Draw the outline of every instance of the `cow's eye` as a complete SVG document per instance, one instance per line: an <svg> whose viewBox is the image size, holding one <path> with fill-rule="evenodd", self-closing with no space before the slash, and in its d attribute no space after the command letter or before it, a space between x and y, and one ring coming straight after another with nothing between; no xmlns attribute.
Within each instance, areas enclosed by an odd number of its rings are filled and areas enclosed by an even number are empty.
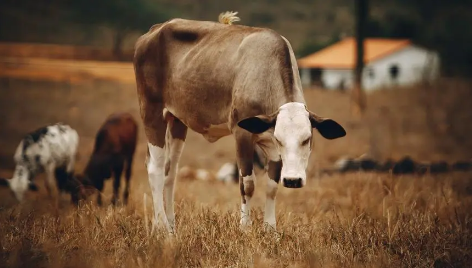
<svg viewBox="0 0 472 268"><path fill-rule="evenodd" d="M308 138L302 142L301 145L304 146L305 146L310 142L310 138Z"/></svg>

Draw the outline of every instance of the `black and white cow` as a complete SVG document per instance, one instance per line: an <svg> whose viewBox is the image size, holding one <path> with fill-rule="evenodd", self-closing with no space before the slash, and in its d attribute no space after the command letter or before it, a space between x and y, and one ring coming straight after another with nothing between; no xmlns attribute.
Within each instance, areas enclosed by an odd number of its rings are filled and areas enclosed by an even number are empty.
<svg viewBox="0 0 472 268"><path fill-rule="evenodd" d="M77 203L80 183L74 183L73 174L76 154L79 141L79 137L77 131L69 126L61 123L58 123L40 128L26 135L20 142L14 155L14 160L16 164L15 170L12 178L8 180L4 180L14 194L17 200L21 202L27 190L36 188L33 181L35 176L43 172L47 175L45 180L46 186L49 196L53 199L54 205L57 209L58 203L59 192L70 192L72 196L72 202Z"/></svg>

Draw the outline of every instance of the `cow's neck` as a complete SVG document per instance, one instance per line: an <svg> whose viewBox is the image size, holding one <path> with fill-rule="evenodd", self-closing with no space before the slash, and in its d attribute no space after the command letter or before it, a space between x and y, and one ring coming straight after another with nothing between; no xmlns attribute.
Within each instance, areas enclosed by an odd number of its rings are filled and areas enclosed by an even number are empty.
<svg viewBox="0 0 472 268"><path fill-rule="evenodd" d="M267 102L271 104L272 107L267 107L269 111L274 111L278 110L281 106L285 104L294 102L306 104L303 94L302 90L297 88L298 87L294 86L293 87L284 91L284 95L282 96L271 96L271 101Z"/></svg>

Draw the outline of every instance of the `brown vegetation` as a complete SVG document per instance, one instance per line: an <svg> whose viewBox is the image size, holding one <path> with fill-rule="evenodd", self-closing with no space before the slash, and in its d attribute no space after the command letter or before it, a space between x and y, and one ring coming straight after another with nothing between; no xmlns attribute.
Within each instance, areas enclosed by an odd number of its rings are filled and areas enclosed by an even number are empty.
<svg viewBox="0 0 472 268"><path fill-rule="evenodd" d="M270 235L262 231L263 183L258 182L255 200L255 224L252 231L243 234L239 229L238 188L212 184L210 190L207 182L187 182L179 184L177 190L177 236L167 239L163 233L150 234L151 224L149 214L152 208L147 185L143 180L140 185L134 185L133 200L129 208L113 209L99 209L88 204L77 211L67 209L58 219L53 216L43 202L28 201L24 206L4 209L0 212L0 235L2 267L106 267L329 267L466 267L472 260L471 254L472 242L470 211L472 205L470 176L453 176L441 179L430 177L392 179L386 176L350 175L309 181L307 188L300 190L280 189L277 213L279 233ZM146 193L149 200L144 206L142 193Z"/></svg>
<svg viewBox="0 0 472 268"><path fill-rule="evenodd" d="M82 83L95 79L106 80L116 82L129 83L133 83L135 79L132 64L123 62L109 62L86 60L62 60L45 58L11 57L0 57L0 77L29 79L38 80L54 81L72 83Z"/></svg>
<svg viewBox="0 0 472 268"><path fill-rule="evenodd" d="M73 60L84 60L107 61L117 61L116 57L113 55L112 51L103 48L87 46L60 45L54 44L24 43L2 42L0 45L0 57L9 57L32 58L64 59ZM131 49L123 52L124 59L131 61L133 57L134 51Z"/></svg>
<svg viewBox="0 0 472 268"><path fill-rule="evenodd" d="M421 87L380 91L368 95L366 121L359 123L349 118L349 96L340 92L327 92L319 90L305 90L308 108L336 120L347 127L347 138L327 142L315 134L315 147L309 168L310 177L306 188L295 190L280 187L277 203L278 234L267 234L262 231L262 210L265 197L265 175L258 177L254 199L255 224L253 230L243 234L239 229L239 191L237 186L222 183L193 180L179 180L176 186L176 237L168 238L161 233L151 234L152 202L144 165L146 143L143 132L139 132L138 142L131 183L130 201L127 207L98 208L91 199L78 210L73 209L64 197L61 203L62 214L54 216L47 200L42 177L38 178L39 192L27 194L25 204L17 205L6 189L0 187L0 267L293 267L468 267L472 259L471 211L472 207L472 179L470 173L450 173L433 176L398 176L361 173L316 177L319 167L328 167L341 156L356 157L370 150L376 151L379 159L399 159L406 155L419 160L430 161L467 159L471 157L467 141L446 134L454 132L456 136L466 135L470 126L458 127L457 118L470 123L471 109L466 103L431 96L431 106L418 105ZM62 121L76 128L81 136L76 170L82 170L92 150L95 133L108 114L117 111L129 112L139 118L134 80L123 83L84 79L79 83L33 81L2 78L0 82L0 165L0 174L5 177L11 175L13 164L12 157L15 147L24 133L46 123ZM230 136L212 144L190 131L182 156L181 167L202 168L215 171L225 162L234 161L234 141ZM460 90L446 82L440 86L449 96L468 92L466 83ZM440 122L450 123L442 137L432 134L431 127L440 127ZM101 66L100 74L127 77L123 74L116 75L114 69ZM107 180L103 195L109 200L112 193L111 180ZM445 141L447 150L439 150L435 147ZM430 114L427 107L439 107L437 113ZM43 68L42 73L59 72L60 68L52 70ZM449 115L443 118L440 109Z"/></svg>

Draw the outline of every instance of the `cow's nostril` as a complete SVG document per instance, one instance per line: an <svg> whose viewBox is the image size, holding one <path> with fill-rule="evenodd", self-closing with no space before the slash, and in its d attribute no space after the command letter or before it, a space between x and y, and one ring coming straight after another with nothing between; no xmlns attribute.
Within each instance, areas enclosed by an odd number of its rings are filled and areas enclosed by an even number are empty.
<svg viewBox="0 0 472 268"><path fill-rule="evenodd" d="M285 178L284 177L283 182L284 187L289 188L301 188L302 186L302 178Z"/></svg>

